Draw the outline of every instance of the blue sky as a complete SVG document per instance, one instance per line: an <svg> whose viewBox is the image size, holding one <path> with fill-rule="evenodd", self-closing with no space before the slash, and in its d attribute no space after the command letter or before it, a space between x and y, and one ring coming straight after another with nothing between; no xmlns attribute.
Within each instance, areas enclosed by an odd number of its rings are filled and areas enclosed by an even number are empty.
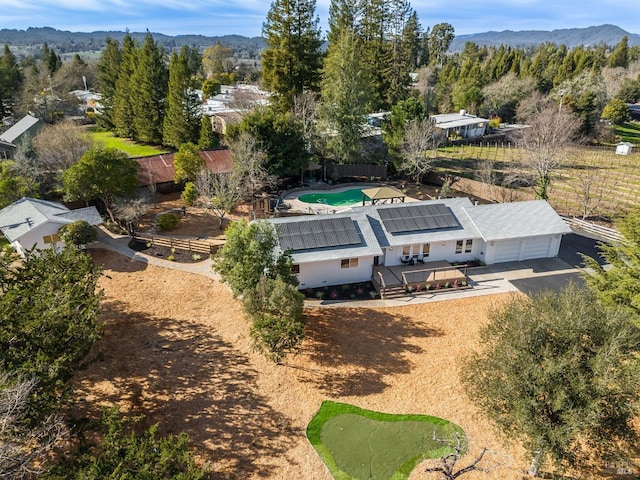
<svg viewBox="0 0 640 480"><path fill-rule="evenodd" d="M47 26L63 30L89 32L99 30L151 31L170 35L189 34L217 35L236 34L258 37L271 0L7 0L0 0L0 27L22 29ZM607 24L617 25L631 33L640 33L640 0L544 0L415 0L411 2L424 28L443 22L451 23L458 35L489 31L516 30L549 30ZM324 30L328 14L329 0L317 0L317 10Z"/></svg>

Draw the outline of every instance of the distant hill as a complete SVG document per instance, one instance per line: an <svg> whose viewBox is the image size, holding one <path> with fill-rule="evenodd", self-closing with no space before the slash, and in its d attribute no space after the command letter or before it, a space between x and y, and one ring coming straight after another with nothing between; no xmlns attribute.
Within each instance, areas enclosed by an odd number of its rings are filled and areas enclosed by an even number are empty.
<svg viewBox="0 0 640 480"><path fill-rule="evenodd" d="M507 30L499 32L493 31L482 33L456 36L450 48L451 51L462 51L466 42L473 42L480 46L496 46L503 45L522 48L536 46L548 42L565 45L569 48L574 48L581 45L588 46L595 46L603 43L610 46L615 46L625 35L629 38L629 46L640 45L640 35L627 32L619 27L612 25L601 25L584 28L561 29L550 31L511 31Z"/></svg>
<svg viewBox="0 0 640 480"><path fill-rule="evenodd" d="M122 41L126 33L121 31L98 31L89 33L62 31L47 27L31 27L25 30L7 29L0 29L0 45L6 44L16 47L19 53L31 53L37 51L45 42L58 53L62 54L80 52L100 51L105 47L106 39L111 38ZM191 35L170 36L152 32L153 38L167 50L178 49L185 45L204 48L219 42L223 45L233 47L236 51L236 55L242 58L258 58L265 45L264 39L260 37L251 38L238 35L215 36ZM142 41L147 32L130 32L131 36L138 41Z"/></svg>

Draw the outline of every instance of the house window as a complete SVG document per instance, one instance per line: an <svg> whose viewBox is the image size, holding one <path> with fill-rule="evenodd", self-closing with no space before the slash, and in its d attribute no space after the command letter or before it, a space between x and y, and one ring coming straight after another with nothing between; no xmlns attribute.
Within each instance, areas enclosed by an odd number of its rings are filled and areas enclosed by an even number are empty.
<svg viewBox="0 0 640 480"><path fill-rule="evenodd" d="M427 243L422 245L422 256L425 257L429 257L430 253L430 244Z"/></svg>
<svg viewBox="0 0 640 480"><path fill-rule="evenodd" d="M60 238L58 234L56 233L53 234L44 236L43 239L44 243L48 244L60 242Z"/></svg>
<svg viewBox="0 0 640 480"><path fill-rule="evenodd" d="M293 264L291 267L291 273L294 274L299 274L300 272L300 265L298 264Z"/></svg>
<svg viewBox="0 0 640 480"><path fill-rule="evenodd" d="M455 253L457 254L466 253L470 253L472 250L473 243L473 239L468 239L466 240L458 240L456 243L456 248Z"/></svg>
<svg viewBox="0 0 640 480"><path fill-rule="evenodd" d="M342 259L341 262L341 267L342 269L351 268L357 268L358 266L358 258L351 258L349 259Z"/></svg>
<svg viewBox="0 0 640 480"><path fill-rule="evenodd" d="M410 254L411 248L409 245L405 245L404 247L403 245L402 255L406 257L408 257Z"/></svg>

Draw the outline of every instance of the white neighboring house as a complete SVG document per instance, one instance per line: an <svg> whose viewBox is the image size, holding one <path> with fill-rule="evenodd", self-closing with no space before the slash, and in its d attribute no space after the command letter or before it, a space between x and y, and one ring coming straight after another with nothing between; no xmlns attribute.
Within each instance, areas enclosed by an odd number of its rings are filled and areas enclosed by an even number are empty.
<svg viewBox="0 0 640 480"><path fill-rule="evenodd" d="M629 142L619 142L616 146L615 154L620 155L626 155L630 154L634 146L635 145Z"/></svg>
<svg viewBox="0 0 640 480"><path fill-rule="evenodd" d="M463 109L459 113L455 113L434 115L430 117L430 121L438 128L442 130L446 138L450 138L453 136L457 136L461 138L473 138L483 136L486 132L489 124L489 120L469 114Z"/></svg>
<svg viewBox="0 0 640 480"><path fill-rule="evenodd" d="M9 241L18 254L24 256L26 251L33 248L42 249L60 246L64 243L59 238L58 231L62 226L78 220L84 220L94 226L102 223L102 218L94 206L72 210L59 203L31 198L23 198L0 210L0 230Z"/></svg>
<svg viewBox="0 0 640 480"><path fill-rule="evenodd" d="M410 262L466 262L477 259L487 264L557 256L562 236L572 231L545 200L484 205L473 205L468 198L448 199L358 207L347 213L268 219L276 228L280 251L290 251L301 289L344 284L371 280L374 265L395 266Z"/></svg>

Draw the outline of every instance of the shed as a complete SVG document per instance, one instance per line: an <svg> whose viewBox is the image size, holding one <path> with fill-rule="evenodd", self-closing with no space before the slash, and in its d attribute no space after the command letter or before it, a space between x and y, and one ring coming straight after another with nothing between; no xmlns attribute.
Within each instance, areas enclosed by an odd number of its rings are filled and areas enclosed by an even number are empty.
<svg viewBox="0 0 640 480"><path fill-rule="evenodd" d="M620 155L626 155L630 154L632 150L634 145L632 143L628 142L619 142L616 146L615 154Z"/></svg>

